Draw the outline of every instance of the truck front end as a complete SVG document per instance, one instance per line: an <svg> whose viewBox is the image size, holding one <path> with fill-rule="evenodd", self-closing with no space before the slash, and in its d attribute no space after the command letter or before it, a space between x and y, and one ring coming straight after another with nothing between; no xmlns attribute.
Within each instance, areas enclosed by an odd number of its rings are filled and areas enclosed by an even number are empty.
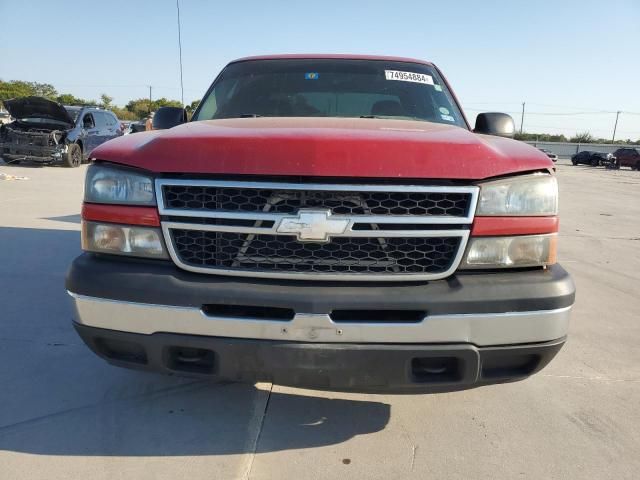
<svg viewBox="0 0 640 480"><path fill-rule="evenodd" d="M471 133L444 79L432 65L403 59L314 57L292 58L239 60L225 69L205 97L192 122L172 129L125 137L98 148L86 179L82 232L83 254L72 263L66 285L76 307L75 328L92 350L115 365L230 381L267 381L287 385L339 390L410 392L452 390L525 378L543 368L564 345L575 289L568 273L557 263L558 190L551 160L531 147L510 140Z"/></svg>

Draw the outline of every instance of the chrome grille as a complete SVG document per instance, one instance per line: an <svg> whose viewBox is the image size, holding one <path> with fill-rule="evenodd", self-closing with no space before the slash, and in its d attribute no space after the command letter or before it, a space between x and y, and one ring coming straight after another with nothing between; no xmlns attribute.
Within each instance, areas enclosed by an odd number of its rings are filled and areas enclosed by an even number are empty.
<svg viewBox="0 0 640 480"><path fill-rule="evenodd" d="M443 278L451 274L459 263L465 248L477 201L478 187L451 186L304 184L203 180L157 179L156 192L166 242L174 262L183 269L206 273L261 277L336 280L425 280Z"/></svg>
<svg viewBox="0 0 640 480"><path fill-rule="evenodd" d="M268 210L273 213L284 213L291 214L305 208L330 210L333 214L346 215L444 215L462 217L467 214L471 198L471 193L453 192L409 192L369 191L361 192L339 191L307 191L280 189L256 189L182 185L164 185L163 190L165 206L170 209L206 211L214 211L218 210L256 212Z"/></svg>
<svg viewBox="0 0 640 480"><path fill-rule="evenodd" d="M410 273L441 273L450 267L460 244L461 237L399 237L382 239L371 237L338 237L327 243L300 243L294 236L264 235L249 235L238 233L172 229L171 233L176 252L183 262L191 266L229 269L240 268L247 270L282 272L345 273L405 274Z"/></svg>

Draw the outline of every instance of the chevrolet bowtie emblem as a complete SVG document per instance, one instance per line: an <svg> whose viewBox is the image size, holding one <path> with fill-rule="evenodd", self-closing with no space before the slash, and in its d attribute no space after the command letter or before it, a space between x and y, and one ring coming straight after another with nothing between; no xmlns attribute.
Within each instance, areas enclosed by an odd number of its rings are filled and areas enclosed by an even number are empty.
<svg viewBox="0 0 640 480"><path fill-rule="evenodd" d="M332 213L328 210L300 210L296 216L282 218L279 223L276 229L277 233L286 233L295 234L299 241L303 241L328 242L331 236L344 233L349 224L349 220L332 218Z"/></svg>

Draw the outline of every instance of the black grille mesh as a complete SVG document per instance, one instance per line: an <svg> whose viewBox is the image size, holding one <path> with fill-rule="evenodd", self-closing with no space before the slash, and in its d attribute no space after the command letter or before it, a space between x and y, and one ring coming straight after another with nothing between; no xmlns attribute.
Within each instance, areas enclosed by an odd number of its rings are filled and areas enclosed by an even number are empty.
<svg viewBox="0 0 640 480"><path fill-rule="evenodd" d="M352 215L423 215L463 217L467 215L471 197L469 193L449 192L388 192L310 191L275 189L251 189L223 187L164 185L163 190L166 208L180 210L212 211L217 210L231 211L284 213L295 214L302 208L314 208L329 209L333 214Z"/></svg>
<svg viewBox="0 0 640 480"><path fill-rule="evenodd" d="M294 236L217 232L173 229L171 234L177 255L184 264L197 267L285 273L290 272L371 274L433 274L446 271L452 264L460 244L460 237L407 237L397 238L337 237L326 243L299 242Z"/></svg>

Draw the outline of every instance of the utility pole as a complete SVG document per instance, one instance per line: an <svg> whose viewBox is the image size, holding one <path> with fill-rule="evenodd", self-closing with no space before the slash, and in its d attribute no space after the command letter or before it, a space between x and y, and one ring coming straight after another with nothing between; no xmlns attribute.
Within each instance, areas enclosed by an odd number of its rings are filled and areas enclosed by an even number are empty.
<svg viewBox="0 0 640 480"><path fill-rule="evenodd" d="M521 123L520 130L520 134L524 133L523 132L523 126L525 110L525 102L523 102L522 105Z"/></svg>
<svg viewBox="0 0 640 480"><path fill-rule="evenodd" d="M615 138L617 127L619 115L620 115L621 111L617 111L616 114L616 118L613 132L612 143L616 142L615 141Z"/></svg>
<svg viewBox="0 0 640 480"><path fill-rule="evenodd" d="M149 99L148 112L150 115L151 111L152 95L152 86L150 85L148 86L149 90Z"/></svg>
<svg viewBox="0 0 640 480"><path fill-rule="evenodd" d="M178 33L179 58L180 75L181 97L181 103L184 108L184 99L183 76L182 58L181 35L181 30L180 13L179 0L176 0L177 13Z"/></svg>

